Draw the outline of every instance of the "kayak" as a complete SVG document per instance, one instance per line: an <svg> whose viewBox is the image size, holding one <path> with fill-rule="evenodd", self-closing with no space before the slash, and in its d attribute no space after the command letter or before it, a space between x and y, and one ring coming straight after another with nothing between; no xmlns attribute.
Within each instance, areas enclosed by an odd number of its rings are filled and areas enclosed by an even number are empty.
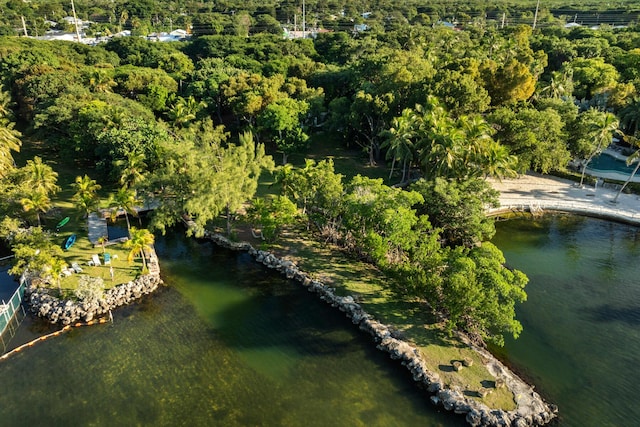
<svg viewBox="0 0 640 427"><path fill-rule="evenodd" d="M63 245L64 249L67 250L75 243L76 239L76 235L74 234L72 234L66 239Z"/></svg>
<svg viewBox="0 0 640 427"><path fill-rule="evenodd" d="M56 226L57 230L58 229L62 227L68 223L70 219L70 217L66 217L60 221Z"/></svg>

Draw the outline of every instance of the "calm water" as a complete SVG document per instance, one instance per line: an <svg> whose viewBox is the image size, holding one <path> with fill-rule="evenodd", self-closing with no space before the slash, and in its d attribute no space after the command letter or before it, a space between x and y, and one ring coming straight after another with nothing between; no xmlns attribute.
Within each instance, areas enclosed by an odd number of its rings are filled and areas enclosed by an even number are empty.
<svg viewBox="0 0 640 427"><path fill-rule="evenodd" d="M459 418L440 413L415 386L405 369L381 352L344 317L301 288L258 266L248 256L229 253L207 244L180 238L166 238L157 242L165 282L170 285L138 305L116 311L114 324L82 328L42 343L0 364L1 397L0 402L0 426L127 426L138 425L171 426L187 425L204 426L464 426ZM19 340L40 333L47 328L32 322L23 324Z"/></svg>
<svg viewBox="0 0 640 427"><path fill-rule="evenodd" d="M634 169L636 165L635 163L629 166L628 167L625 161L619 160L612 156L606 154L602 154L593 158L588 165L588 169L599 171L611 171L622 172L630 176Z"/></svg>
<svg viewBox="0 0 640 427"><path fill-rule="evenodd" d="M506 341L505 356L512 365L536 383L538 391L560 407L561 426L635 426L640 425L640 309L639 261L640 257L640 229L600 220L570 216L553 216L538 220L515 220L498 223L494 242L504 252L508 265L524 271L530 279L527 289L529 300L518 308L517 315L525 327L520 339Z"/></svg>

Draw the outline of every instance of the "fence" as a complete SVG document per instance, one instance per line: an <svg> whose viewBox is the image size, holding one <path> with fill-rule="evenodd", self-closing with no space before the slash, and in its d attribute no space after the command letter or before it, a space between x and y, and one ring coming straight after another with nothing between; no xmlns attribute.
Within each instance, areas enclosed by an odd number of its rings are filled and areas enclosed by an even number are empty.
<svg viewBox="0 0 640 427"><path fill-rule="evenodd" d="M25 286L24 280L21 280L20 285L8 302L2 301L2 305L0 305L0 340L3 346L3 352L6 351L6 346L9 340L14 336L21 321L26 314L22 306L22 302Z"/></svg>

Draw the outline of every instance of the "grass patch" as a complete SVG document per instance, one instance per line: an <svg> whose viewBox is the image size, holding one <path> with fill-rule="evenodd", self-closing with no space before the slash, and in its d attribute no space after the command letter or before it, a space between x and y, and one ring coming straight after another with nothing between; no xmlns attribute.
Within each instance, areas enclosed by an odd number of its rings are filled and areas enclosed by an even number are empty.
<svg viewBox="0 0 640 427"><path fill-rule="evenodd" d="M64 277L60 281L63 297L72 296L78 284L80 274L103 278L106 289L134 280L141 274L143 266L140 257L130 264L127 260L129 252L121 243L108 246L104 250L112 256L111 265L115 274L112 281L109 266L91 266L87 264L94 254L99 255L101 264L104 260L102 247L96 247L88 240L87 222L86 218L82 218L71 201L74 191L71 186L77 175L84 175L73 162L60 161L55 153L47 149L45 144L31 139L25 139L21 151L14 156L18 165L22 166L35 156L39 156L58 173L58 185L62 190L52 198L52 208L46 215L42 215L42 226L53 234L54 242L62 246L67 237L76 233L77 239L73 246L63 254L63 258L69 267L76 261L83 270L82 273ZM103 189L100 194L102 202L101 206L107 208L106 203L108 196L108 189ZM70 221L57 232L55 227L64 217L69 217ZM52 283L51 288L57 289L57 283ZM91 176L91 170L87 173Z"/></svg>

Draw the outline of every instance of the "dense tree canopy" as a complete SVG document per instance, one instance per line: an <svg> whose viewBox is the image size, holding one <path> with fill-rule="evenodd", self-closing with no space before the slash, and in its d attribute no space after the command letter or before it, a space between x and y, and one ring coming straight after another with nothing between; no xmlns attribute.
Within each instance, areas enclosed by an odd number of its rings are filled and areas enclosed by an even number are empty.
<svg viewBox="0 0 640 427"><path fill-rule="evenodd" d="M493 234L493 224L483 213L497 198L485 178L514 176L515 171L563 172L572 158L588 159L609 143L618 123L632 136L640 124L638 58L640 39L638 28L564 29L565 18L541 9L535 31L522 9L527 2L502 1L492 5L452 2L307 1L311 14L305 28L332 28L308 39L286 39L301 11L295 2L168 2L76 1L81 17L96 22L91 31L106 34L128 29L136 36L170 29L173 25L188 29L194 37L183 43L159 43L139 37L118 37L97 46L11 37L0 38L0 213L18 221L5 236L49 213L58 188L53 163L35 157L17 166L12 157L21 147L21 133L41 143L53 155L69 160L69 167L83 169L74 186L76 206L85 216L97 207L99 185L114 191L109 206L126 210L139 201L158 203L150 225L163 232L187 217L195 221L198 233L222 217L228 229L246 209L265 237L275 239L281 227L301 218L310 230L320 230L324 238L373 263L394 279L389 286L403 297L423 299L448 318L449 327L465 329L500 344L503 334L518 335L522 327L515 319L515 305L525 299L523 274L505 268L501 253L487 241ZM42 14L61 20L70 7L60 0L27 3L1 0L0 32L14 34L15 19L25 15L29 33L45 30ZM303 159L308 140L331 157L332 142L363 151L352 160L374 166L384 179L339 174L330 158ZM275 154L283 156L270 196L256 197L260 174L273 170ZM46 249L40 267L56 268L56 254L44 244L46 234L35 229L32 239ZM135 256L149 240L148 235L136 234ZM18 247L24 258L35 255L24 247ZM503 10L508 22L500 24Z"/></svg>

